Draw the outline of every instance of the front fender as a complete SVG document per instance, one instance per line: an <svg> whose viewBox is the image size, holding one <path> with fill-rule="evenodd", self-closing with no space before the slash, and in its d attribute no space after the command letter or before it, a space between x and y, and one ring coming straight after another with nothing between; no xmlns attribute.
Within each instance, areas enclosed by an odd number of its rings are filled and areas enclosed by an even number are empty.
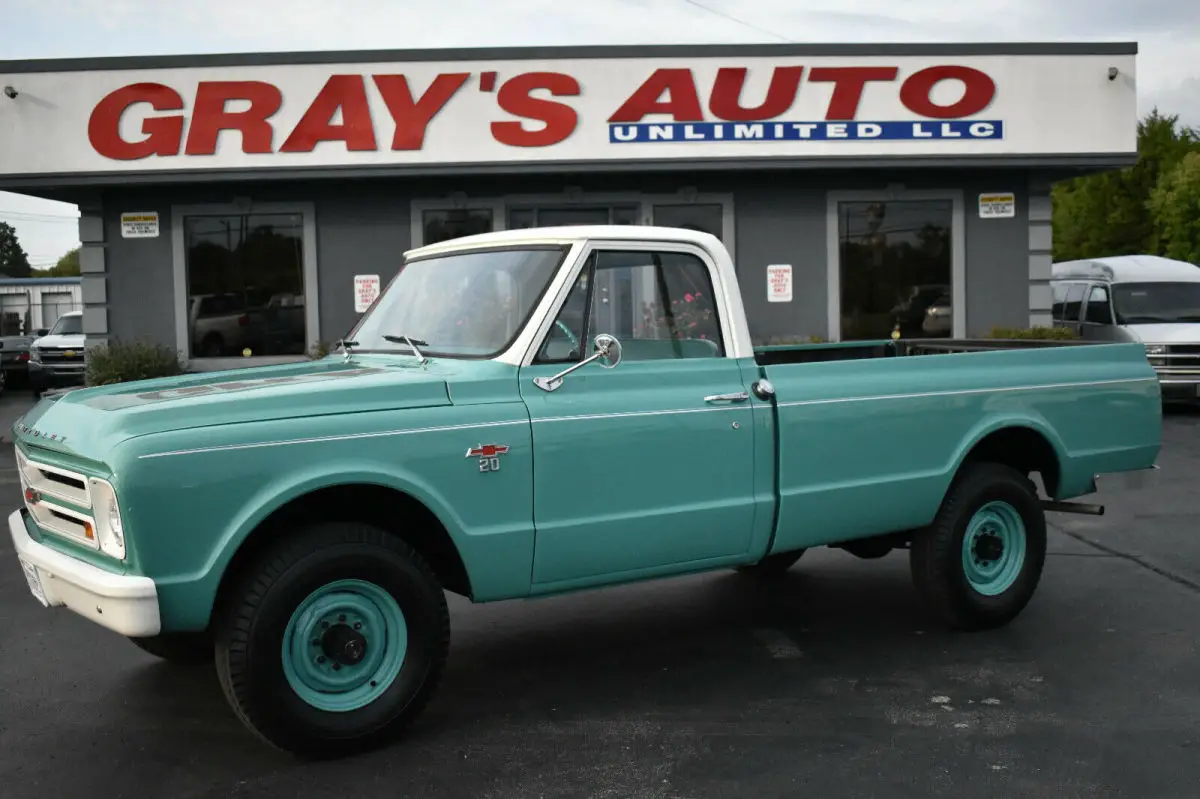
<svg viewBox="0 0 1200 799"><path fill-rule="evenodd" d="M324 462L278 477L264 485L244 502L216 542L208 562L185 579L205 579L214 574L221 576L238 550L257 527L274 513L296 499L322 489L351 485L367 485L388 488L410 496L430 510L447 531L462 556L471 549L462 545L466 535L462 519L453 509L444 494L428 482L410 471L392 465L360 461ZM471 569L464 555L464 563L470 575Z"/></svg>
<svg viewBox="0 0 1200 799"><path fill-rule="evenodd" d="M119 488L131 512L126 525L133 569L155 580L163 606L164 630L202 629L207 623L218 587L233 557L265 519L290 502L319 489L356 484L382 487L401 492L424 505L444 526L466 569L475 601L515 598L529 594L534 544L531 434L528 421L513 417L511 407L496 404L478 408L474 423L463 424L462 413L451 408L423 414L422 426L409 431L390 422L373 424L371 430L313 434L293 427L271 443L206 446L190 449L172 447L168 454L137 458ZM476 460L463 457L471 448L490 442L508 446L500 471L480 472ZM355 416L351 421L366 427L370 420ZM255 435L268 440L261 425Z"/></svg>

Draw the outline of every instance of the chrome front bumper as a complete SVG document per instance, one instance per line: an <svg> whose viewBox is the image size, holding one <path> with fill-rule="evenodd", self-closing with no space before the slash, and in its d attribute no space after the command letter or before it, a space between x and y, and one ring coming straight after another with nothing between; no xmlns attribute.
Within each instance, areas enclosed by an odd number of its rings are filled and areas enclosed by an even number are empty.
<svg viewBox="0 0 1200 799"><path fill-rule="evenodd" d="M13 512L8 519L12 539L32 594L46 607L65 607L105 628L129 637L146 637L156 635L162 630L156 584L149 577L115 574L64 554L33 540L26 529L25 518L27 511L22 509Z"/></svg>

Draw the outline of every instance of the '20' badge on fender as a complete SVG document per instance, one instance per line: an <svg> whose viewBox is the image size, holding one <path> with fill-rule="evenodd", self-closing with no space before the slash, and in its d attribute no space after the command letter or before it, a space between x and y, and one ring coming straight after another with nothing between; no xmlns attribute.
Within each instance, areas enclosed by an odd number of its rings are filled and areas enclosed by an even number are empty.
<svg viewBox="0 0 1200 799"><path fill-rule="evenodd" d="M508 445L487 444L475 447L467 450L466 458L478 458L479 472L493 472L500 470L500 461L499 456L505 454L510 450Z"/></svg>

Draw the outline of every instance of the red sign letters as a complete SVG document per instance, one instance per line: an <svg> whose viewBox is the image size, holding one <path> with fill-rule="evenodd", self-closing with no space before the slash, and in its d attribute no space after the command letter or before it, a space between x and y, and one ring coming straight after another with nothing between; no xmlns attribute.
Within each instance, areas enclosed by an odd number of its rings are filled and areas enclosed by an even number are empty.
<svg viewBox="0 0 1200 799"><path fill-rule="evenodd" d="M285 100L279 87L266 81L200 81L188 112L183 95L168 85L151 82L129 84L110 93L97 104L89 118L88 137L95 152L109 159L127 161L150 157L215 155L219 133L232 130L241 134L241 149L245 154L309 153L323 142L341 142L347 151L420 151L430 122L460 94L474 75L464 72L440 74L416 97L404 74L337 74L330 76L291 131L280 131L272 120ZM764 121L786 114L802 90L802 82L833 85L825 120L855 121L866 86L872 83L896 83L899 67L811 67L775 67L764 99L756 105L744 105L745 67L721 67L708 94L707 118L732 122ZM494 94L499 108L516 117L542 124L527 130L521 120L492 121L489 131L495 142L512 147L547 147L566 140L577 129L579 114L568 102L533 95L544 91L554 98L578 97L582 92L578 79L561 72L523 72L498 84L497 72L479 73L477 91ZM997 92L993 80L981 70L961 65L937 65L914 72L899 84L899 102L917 117L939 120L966 118L987 108ZM707 119L695 79L690 68L658 68L606 121L611 124L640 122L650 115L668 116L675 122L701 122ZM382 98L395 128L390 142L380 142L368 100L368 79ZM131 107L144 104L157 113L141 120L141 139L122 138L119 120ZM962 97L949 105L937 105L930 97L935 86L945 80L959 81L964 89ZM240 101L241 110L229 110L234 101Z"/></svg>

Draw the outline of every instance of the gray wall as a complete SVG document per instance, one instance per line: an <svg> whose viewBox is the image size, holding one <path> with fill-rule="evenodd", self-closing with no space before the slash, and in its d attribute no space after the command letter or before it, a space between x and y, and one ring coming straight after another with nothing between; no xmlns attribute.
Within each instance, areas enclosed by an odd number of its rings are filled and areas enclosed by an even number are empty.
<svg viewBox="0 0 1200 799"><path fill-rule="evenodd" d="M356 274L379 274L384 283L394 275L403 251L410 246L410 198L431 199L459 192L475 197L520 193L560 193L565 186L578 186L587 192L638 191L659 194L692 185L702 192L733 193L736 212L736 262L753 336L757 338L824 336L827 330L826 271L826 192L830 190L881 190L899 183L907 189L961 188L964 194L968 336L983 334L995 326L1023 327L1040 318L1030 299L1038 295L1049 247L1043 227L1049 227L1048 182L1025 171L964 172L947 170L826 172L810 170L735 176L716 173L644 175L589 175L482 179L469 177L419 181L396 179L314 182L272 182L107 189L100 195L79 195L77 201L87 200L82 225L93 239L102 229L103 242L84 240L92 264L101 267L90 276L90 296L99 302L88 302L96 341L107 335L124 339L146 339L174 344L173 271L169 225L171 204L231 203L238 196L257 202L304 201L315 203L317 222L321 341L335 340L354 324L352 277ZM158 210L164 229L157 239L121 239L119 217L122 212ZM978 193L1010 190L1017 194L1017 217L1005 220L982 220L976 211ZM766 266L775 263L791 263L794 271L794 299L790 304L766 302ZM1031 192L1035 206L1033 227L1029 214Z"/></svg>

